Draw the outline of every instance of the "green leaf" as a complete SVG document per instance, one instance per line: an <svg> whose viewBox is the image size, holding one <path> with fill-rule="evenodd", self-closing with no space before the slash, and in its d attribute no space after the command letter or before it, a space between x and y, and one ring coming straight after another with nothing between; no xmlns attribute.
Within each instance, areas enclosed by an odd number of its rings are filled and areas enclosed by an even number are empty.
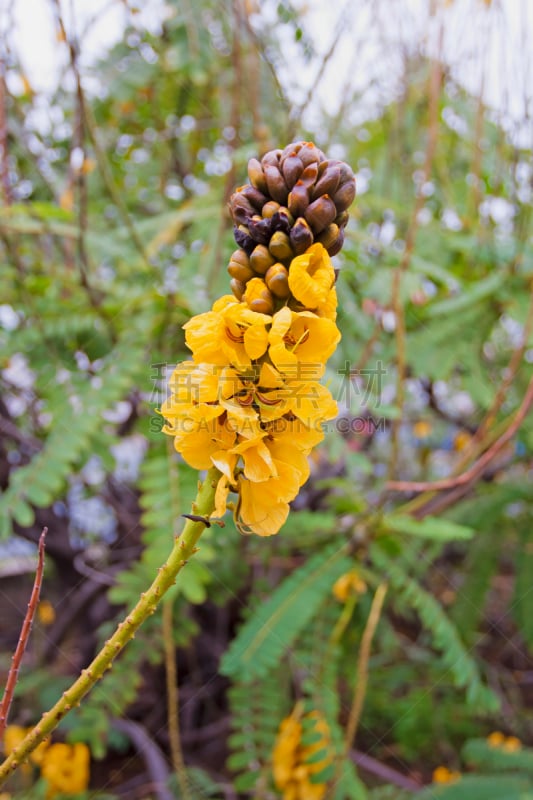
<svg viewBox="0 0 533 800"><path fill-rule="evenodd" d="M316 555L281 584L265 603L261 604L243 626L223 657L220 668L223 675L238 677L242 681L250 681L264 675L277 664L298 635L312 619L337 578L351 568L351 561L345 554L344 548L336 546Z"/></svg>
<svg viewBox="0 0 533 800"><path fill-rule="evenodd" d="M467 540L471 539L475 532L472 528L451 521L446 519L428 516L421 520L418 520L410 516L401 514L390 514L383 517L382 521L383 525L387 530L419 537L443 542L457 540Z"/></svg>

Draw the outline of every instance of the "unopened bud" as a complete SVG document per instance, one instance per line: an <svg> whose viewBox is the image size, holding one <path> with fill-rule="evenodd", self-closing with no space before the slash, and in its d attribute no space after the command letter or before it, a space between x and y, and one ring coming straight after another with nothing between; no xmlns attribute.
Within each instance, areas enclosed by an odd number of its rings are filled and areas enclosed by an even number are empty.
<svg viewBox="0 0 533 800"><path fill-rule="evenodd" d="M252 310L262 313L269 314L273 314L274 304L272 295L265 283L261 278L253 278L247 283L245 291L242 298Z"/></svg>
<svg viewBox="0 0 533 800"><path fill-rule="evenodd" d="M250 265L254 272L261 275L265 274L269 267L275 263L275 258L270 253L266 246L260 244L255 247L250 256Z"/></svg>
<svg viewBox="0 0 533 800"><path fill-rule="evenodd" d="M261 164L263 171L266 165L278 167L283 152L279 149L275 149L267 152L261 159Z"/></svg>
<svg viewBox="0 0 533 800"><path fill-rule="evenodd" d="M314 240L313 233L308 223L303 217L299 217L292 228L290 234L290 243L296 255L302 254L313 244Z"/></svg>
<svg viewBox="0 0 533 800"><path fill-rule="evenodd" d="M318 165L315 163L311 163L304 169L300 176L299 180L310 192L316 181L318 174Z"/></svg>
<svg viewBox="0 0 533 800"><path fill-rule="evenodd" d="M288 281L288 271L282 264L276 263L268 269L265 275L265 282L269 290L277 297L281 299L285 299L289 296L290 292Z"/></svg>
<svg viewBox="0 0 533 800"><path fill-rule="evenodd" d="M281 231L277 231L272 236L269 245L269 250L276 260L283 261L292 258L294 254L290 244L289 236L285 233Z"/></svg>
<svg viewBox="0 0 533 800"><path fill-rule="evenodd" d="M327 247L328 254L332 257L339 253L342 248L344 244L345 235L344 233L344 229L340 229L338 235L336 239L332 244ZM337 277L337 271L336 274Z"/></svg>
<svg viewBox="0 0 533 800"><path fill-rule="evenodd" d="M280 206L277 212L272 216L272 232L280 230L288 234L294 222L294 218L286 207Z"/></svg>
<svg viewBox="0 0 533 800"><path fill-rule="evenodd" d="M334 219L335 224L337 224L340 229L344 228L346 226L349 219L349 215L348 211L345 210L336 216L335 221Z"/></svg>
<svg viewBox="0 0 533 800"><path fill-rule="evenodd" d="M336 217L337 211L334 203L329 196L325 194L310 204L305 213L305 217L315 234L322 232Z"/></svg>
<svg viewBox="0 0 533 800"><path fill-rule="evenodd" d="M250 235L255 242L262 244L266 244L269 242L272 230L271 219L264 219L258 215L254 215L248 222L248 227Z"/></svg>
<svg viewBox="0 0 533 800"><path fill-rule="evenodd" d="M255 158L251 158L248 163L248 174L252 185L258 190L264 194L268 194L266 179L260 162Z"/></svg>
<svg viewBox="0 0 533 800"><path fill-rule="evenodd" d="M303 142L298 152L298 155L305 167L306 166L311 163L319 163L325 159L325 156L323 152L311 142Z"/></svg>
<svg viewBox="0 0 533 800"><path fill-rule="evenodd" d="M250 253L255 247L256 243L251 237L249 231L247 227L243 225L239 225L234 227L234 236L236 243L248 253Z"/></svg>
<svg viewBox="0 0 533 800"><path fill-rule="evenodd" d="M246 284L234 278L232 278L230 282L230 287L233 293L237 300L241 301L246 288Z"/></svg>
<svg viewBox="0 0 533 800"><path fill-rule="evenodd" d="M303 216L310 202L308 188L299 180L294 186L288 197L288 207L291 214L295 218Z"/></svg>
<svg viewBox="0 0 533 800"><path fill-rule="evenodd" d="M292 154L285 158L281 161L283 175L288 188L291 189L299 178L304 169L304 165L299 157L293 152Z"/></svg>
<svg viewBox="0 0 533 800"><path fill-rule="evenodd" d="M264 218L270 218L281 208L280 204L272 200L265 203L262 209L261 213Z"/></svg>
<svg viewBox="0 0 533 800"><path fill-rule="evenodd" d="M321 243L329 253L329 248L335 243L338 237L339 233L339 227L335 223L331 223L317 238L317 241Z"/></svg>
<svg viewBox="0 0 533 800"><path fill-rule="evenodd" d="M312 200L316 200L322 195L327 194L331 197L339 186L340 180L340 170L336 163L333 162L324 170L321 176L317 181L312 191L311 198Z"/></svg>
<svg viewBox="0 0 533 800"><path fill-rule="evenodd" d="M241 224L247 224L249 219L256 211L248 199L239 191L231 196L229 203L231 216L236 223Z"/></svg>
<svg viewBox="0 0 533 800"><path fill-rule="evenodd" d="M283 177L278 167L266 164L264 167L264 171L268 189L268 194L275 200L284 206L287 201L288 190Z"/></svg>
<svg viewBox="0 0 533 800"><path fill-rule="evenodd" d="M236 250L230 258L228 266L228 272L232 278L234 278L244 283L253 277L254 273L250 265L250 261L248 255L242 250Z"/></svg>
<svg viewBox="0 0 533 800"><path fill-rule="evenodd" d="M245 184L239 191L252 205L259 213L263 206L267 201L266 195L255 187L249 184Z"/></svg>
<svg viewBox="0 0 533 800"><path fill-rule="evenodd" d="M354 177L340 186L333 195L333 199L338 213L339 213L347 209L354 200L356 192L355 177Z"/></svg>

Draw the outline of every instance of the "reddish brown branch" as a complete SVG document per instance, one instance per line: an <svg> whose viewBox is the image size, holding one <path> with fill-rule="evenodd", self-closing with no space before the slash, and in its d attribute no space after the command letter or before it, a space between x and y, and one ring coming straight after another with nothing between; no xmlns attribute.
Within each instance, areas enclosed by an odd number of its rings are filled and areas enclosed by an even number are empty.
<svg viewBox="0 0 533 800"><path fill-rule="evenodd" d="M20 666L29 638L39 599L42 583L42 578L44 569L45 539L48 529L44 526L39 540L38 551L38 562L32 592L15 652L13 656L0 708L0 742L2 741L17 681Z"/></svg>
<svg viewBox="0 0 533 800"><path fill-rule="evenodd" d="M459 476L432 482L389 481L386 488L391 490L420 492L427 491L439 491L451 489L473 482L481 476L491 462L516 433L533 404L533 377L529 383L528 387L521 404L513 420L507 429L471 467Z"/></svg>

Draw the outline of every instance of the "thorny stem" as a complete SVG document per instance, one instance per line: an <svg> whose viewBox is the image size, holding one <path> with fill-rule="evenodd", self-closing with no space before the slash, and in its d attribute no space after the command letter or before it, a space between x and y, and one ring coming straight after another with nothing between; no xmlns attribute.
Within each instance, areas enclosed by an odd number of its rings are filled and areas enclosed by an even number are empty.
<svg viewBox="0 0 533 800"><path fill-rule="evenodd" d="M179 703L178 680L176 665L176 655L173 637L173 603L170 597L163 605L163 637L165 656L165 665L167 696L167 720L172 766L177 776L182 796L186 800L192 800L181 743L179 720Z"/></svg>
<svg viewBox="0 0 533 800"><path fill-rule="evenodd" d="M201 519L188 519L180 536L175 539L174 546L166 562L159 568L157 576L148 590L142 594L137 604L120 625L91 663L51 709L44 714L39 722L19 745L0 766L0 787L7 778L36 748L57 726L62 719L72 708L77 707L82 699L103 676L106 671L112 667L112 663L148 616L154 613L162 597L175 582L177 576L188 560L197 550L196 545L206 526L206 522ZM198 491L196 500L192 505L192 512L198 517L208 517L213 510L216 485L220 473L214 466L208 472Z"/></svg>
<svg viewBox="0 0 533 800"><path fill-rule="evenodd" d="M9 672L0 708L0 742L2 741L18 677L20 665L28 642L40 595L44 565L45 539L48 530L45 526L42 531L38 546L38 560L33 588L17 645Z"/></svg>

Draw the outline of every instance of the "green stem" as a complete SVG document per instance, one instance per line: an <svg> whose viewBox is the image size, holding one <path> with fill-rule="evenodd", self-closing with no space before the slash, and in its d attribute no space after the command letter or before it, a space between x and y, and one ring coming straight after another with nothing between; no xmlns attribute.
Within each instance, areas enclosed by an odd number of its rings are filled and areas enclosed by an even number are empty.
<svg viewBox="0 0 533 800"><path fill-rule="evenodd" d="M203 483L199 488L196 500L192 505L192 513L196 519L188 519L180 536L176 537L173 549L165 563L159 568L157 576L148 590L143 594L135 607L118 627L115 632L89 666L81 672L80 676L51 709L44 713L39 723L35 726L21 743L0 766L0 787L4 783L8 776L21 765L43 740L52 732L71 709L78 706L83 698L111 666L114 660L147 617L154 613L162 597L175 582L177 575L190 557L196 552L196 545L207 524L200 518L209 516L213 509L216 485L220 474L216 468L210 468Z"/></svg>

